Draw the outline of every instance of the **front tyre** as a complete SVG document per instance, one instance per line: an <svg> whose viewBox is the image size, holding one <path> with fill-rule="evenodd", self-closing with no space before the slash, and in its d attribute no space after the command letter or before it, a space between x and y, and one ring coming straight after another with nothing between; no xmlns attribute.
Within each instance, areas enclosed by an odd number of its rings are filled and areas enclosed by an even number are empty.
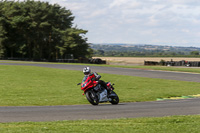
<svg viewBox="0 0 200 133"><path fill-rule="evenodd" d="M111 95L113 94L116 95L110 98L113 99L109 102L114 105L115 105L119 103L119 98L117 94L113 91L112 91Z"/></svg>
<svg viewBox="0 0 200 133"><path fill-rule="evenodd" d="M90 90L86 92L86 97L89 102L93 105L98 105L99 103L99 101L98 96L92 91Z"/></svg>

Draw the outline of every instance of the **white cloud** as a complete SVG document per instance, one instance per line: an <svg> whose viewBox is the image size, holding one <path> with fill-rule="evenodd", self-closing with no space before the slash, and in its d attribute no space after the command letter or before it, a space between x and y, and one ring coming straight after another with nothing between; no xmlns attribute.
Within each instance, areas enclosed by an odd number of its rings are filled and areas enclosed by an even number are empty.
<svg viewBox="0 0 200 133"><path fill-rule="evenodd" d="M128 1L120 0L115 0L112 2L111 3L109 7L112 8L118 6L120 6L126 3Z"/></svg>
<svg viewBox="0 0 200 133"><path fill-rule="evenodd" d="M52 3L56 3L71 10L75 18L74 22L78 27L89 31L87 35L88 39L90 43L113 43L111 42L120 43L140 43L178 45L187 45L189 42L190 46L192 45L199 46L200 42L200 4L200 0L62 0L58 1L54 0L44 0Z"/></svg>
<svg viewBox="0 0 200 133"><path fill-rule="evenodd" d="M131 0L111 0L114 1L109 4L109 8L124 8L122 9L136 8L139 6L140 6L140 2L135 1Z"/></svg>

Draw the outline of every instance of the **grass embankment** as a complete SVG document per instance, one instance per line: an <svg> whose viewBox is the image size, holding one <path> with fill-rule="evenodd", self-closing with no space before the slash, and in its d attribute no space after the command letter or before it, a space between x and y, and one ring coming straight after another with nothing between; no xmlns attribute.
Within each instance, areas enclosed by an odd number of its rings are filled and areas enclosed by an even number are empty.
<svg viewBox="0 0 200 133"><path fill-rule="evenodd" d="M80 86L75 85L82 81L83 75L81 71L75 71L58 69L37 67L29 66L8 66L0 65L0 72L0 106L18 106L41 105L61 105L84 104L89 104L84 95L83 97L81 89L80 91ZM153 101L159 98L163 98L187 95L200 94L200 88L199 90L200 83L180 81L159 79L155 79L138 77L119 75L109 74L102 74L102 80L109 81L115 84L116 91L120 98L120 102L125 102L148 101Z"/></svg>
<svg viewBox="0 0 200 133"><path fill-rule="evenodd" d="M99 133L158 133L198 133L200 130L200 115L195 115L197 116L174 116L170 117L152 118L143 118L125 119L103 120L88 120L70 121L48 122L30 122L8 123L0 123L0 132L3 133L41 133L39 132L46 133L66 133L75 132L75 133L79 132L84 133L84 132L89 133L94 133L92 132Z"/></svg>

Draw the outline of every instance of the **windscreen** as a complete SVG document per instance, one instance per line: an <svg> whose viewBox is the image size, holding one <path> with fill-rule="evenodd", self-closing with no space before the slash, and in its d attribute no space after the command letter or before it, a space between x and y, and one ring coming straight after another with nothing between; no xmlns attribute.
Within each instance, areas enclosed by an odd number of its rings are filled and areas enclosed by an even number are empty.
<svg viewBox="0 0 200 133"><path fill-rule="evenodd" d="M87 74L83 79L82 82L81 86L84 87L86 86L88 82L87 80L88 76ZM86 81L87 81L87 82L86 82Z"/></svg>
<svg viewBox="0 0 200 133"><path fill-rule="evenodd" d="M82 82L83 83L87 80L88 76L87 74L83 79Z"/></svg>

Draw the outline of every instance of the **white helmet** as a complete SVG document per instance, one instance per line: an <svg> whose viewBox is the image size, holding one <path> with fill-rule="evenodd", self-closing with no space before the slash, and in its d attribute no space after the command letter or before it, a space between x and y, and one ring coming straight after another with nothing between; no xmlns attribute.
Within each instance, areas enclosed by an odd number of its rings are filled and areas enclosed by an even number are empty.
<svg viewBox="0 0 200 133"><path fill-rule="evenodd" d="M86 75L90 74L91 71L89 67L85 67L84 69L83 67L83 71L84 75Z"/></svg>

